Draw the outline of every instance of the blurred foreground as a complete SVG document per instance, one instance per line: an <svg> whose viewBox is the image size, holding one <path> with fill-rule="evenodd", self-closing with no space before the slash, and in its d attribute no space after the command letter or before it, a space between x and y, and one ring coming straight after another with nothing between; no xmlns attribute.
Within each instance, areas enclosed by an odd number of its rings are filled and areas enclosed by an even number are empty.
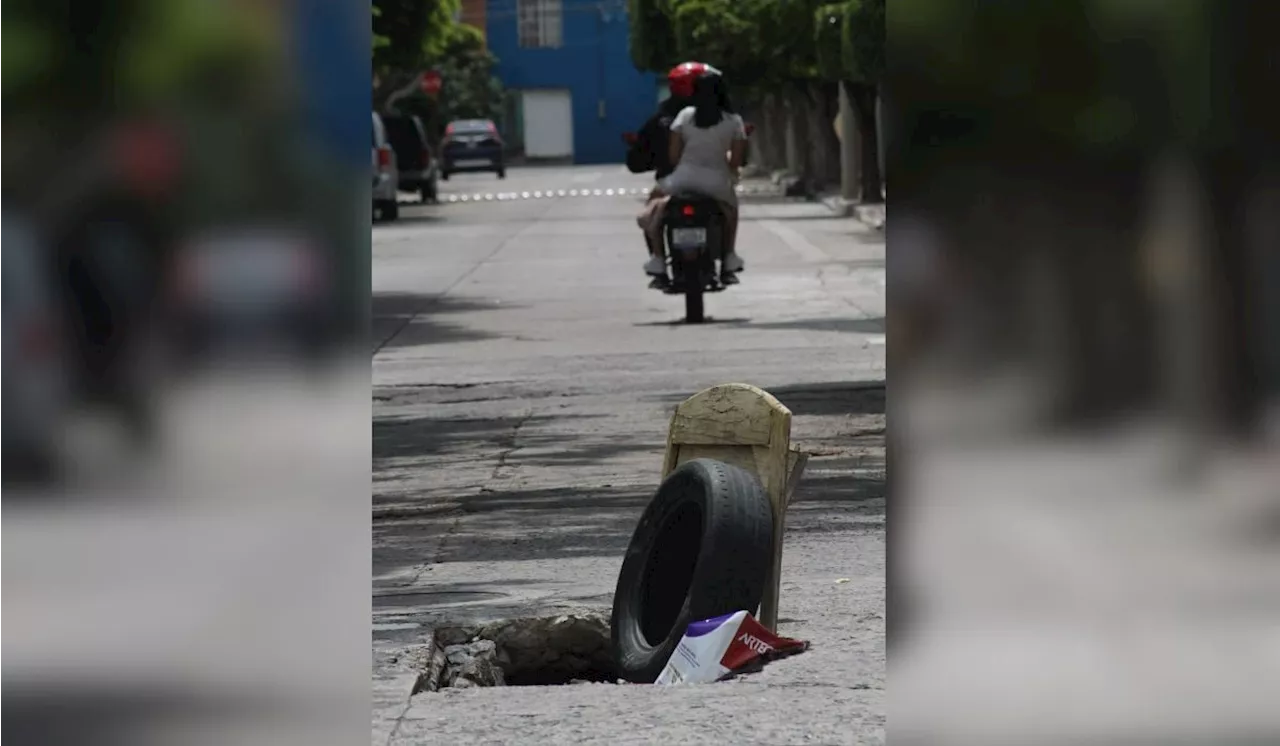
<svg viewBox="0 0 1280 746"><path fill-rule="evenodd" d="M4 734L10 743L354 743L366 737L368 677L368 367L361 354L368 291L366 161L369 35L367 10L316 1L203 3L196 0L136 0L130 2L10 3L5 15L3 237L5 563Z"/></svg>
<svg viewBox="0 0 1280 746"><path fill-rule="evenodd" d="M1275 8L1264 3L991 3L971 10L927 0L902 0L890 9L893 217L889 232L891 417L890 584L891 729L894 744L1261 743L1280 740L1274 694L1280 687L1280 459L1277 407L1280 390L1280 223L1276 117L1267 104L1276 91Z"/></svg>

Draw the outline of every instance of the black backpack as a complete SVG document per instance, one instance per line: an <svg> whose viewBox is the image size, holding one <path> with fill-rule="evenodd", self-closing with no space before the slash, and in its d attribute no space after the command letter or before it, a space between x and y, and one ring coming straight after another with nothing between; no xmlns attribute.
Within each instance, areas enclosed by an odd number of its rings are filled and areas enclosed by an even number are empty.
<svg viewBox="0 0 1280 746"><path fill-rule="evenodd" d="M628 148L625 163L629 172L638 174L656 170L656 157L651 148L645 147L638 141Z"/></svg>
<svg viewBox="0 0 1280 746"><path fill-rule="evenodd" d="M648 120L638 133L636 142L629 146L626 158L626 166L631 173L642 173L658 170L659 166L665 162L666 136L672 118L661 112Z"/></svg>

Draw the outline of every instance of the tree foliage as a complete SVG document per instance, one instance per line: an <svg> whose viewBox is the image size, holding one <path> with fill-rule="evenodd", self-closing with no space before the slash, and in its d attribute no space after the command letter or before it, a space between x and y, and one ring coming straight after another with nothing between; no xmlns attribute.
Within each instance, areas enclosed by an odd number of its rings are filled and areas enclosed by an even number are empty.
<svg viewBox="0 0 1280 746"><path fill-rule="evenodd" d="M454 18L460 8L460 0L372 0L373 66L375 75L384 76L399 71L421 70L445 47L452 29L458 25Z"/></svg>
<svg viewBox="0 0 1280 746"><path fill-rule="evenodd" d="M821 5L816 10L814 16L814 28L816 63L819 76L826 80L843 80L848 78L851 58L847 57L844 41L848 33L848 18L853 3L845 1Z"/></svg>
<svg viewBox="0 0 1280 746"><path fill-rule="evenodd" d="M128 2L84 1L72 4L28 0L10 3L3 32L4 96L12 111L26 115L45 109L107 109L146 105L201 93L208 83L245 86L258 83L272 67L279 40L272 36L274 29L249 14L229 11L220 4L191 0L132 0Z"/></svg>
<svg viewBox="0 0 1280 746"><path fill-rule="evenodd" d="M737 87L761 88L803 84L817 80L876 80L883 73L885 0L787 0L631 0L631 55L638 68L659 71L685 60L694 59L711 63L722 69Z"/></svg>
<svg viewBox="0 0 1280 746"><path fill-rule="evenodd" d="M849 80L875 85L883 80L886 64L886 0L846 0L841 37L841 54L842 66Z"/></svg>
<svg viewBox="0 0 1280 746"><path fill-rule="evenodd" d="M754 13L761 0L668 0L667 5L674 32L675 43L672 57L668 58L662 68L688 60L696 60L710 63L721 69L732 80L753 80L762 74L762 58L754 51L761 41Z"/></svg>
<svg viewBox="0 0 1280 746"><path fill-rule="evenodd" d="M628 10L631 21L629 28L630 38L630 54L634 65L640 70L664 70L674 65L677 54L675 31L673 20L669 13L668 0L628 0Z"/></svg>
<svg viewBox="0 0 1280 746"><path fill-rule="evenodd" d="M493 72L498 60L485 47L483 37L477 29L459 24L450 34L439 52L434 69L441 74L443 85L439 94L433 97L419 94L404 100L397 107L403 111L421 115L433 137L440 137L447 122L458 119L473 118L500 120L502 113L503 89Z"/></svg>
<svg viewBox="0 0 1280 746"><path fill-rule="evenodd" d="M374 0L372 15L374 39L372 53L375 78L378 82L374 98L382 107L393 91L412 85L422 72L432 68L441 74L443 85L440 93L432 98L417 91L395 103L397 109L422 116L429 129L438 135L448 121L458 118L500 118L503 97L502 87L493 73L498 60L486 49L483 32L456 20L460 0L441 0L430 2L419 0Z"/></svg>

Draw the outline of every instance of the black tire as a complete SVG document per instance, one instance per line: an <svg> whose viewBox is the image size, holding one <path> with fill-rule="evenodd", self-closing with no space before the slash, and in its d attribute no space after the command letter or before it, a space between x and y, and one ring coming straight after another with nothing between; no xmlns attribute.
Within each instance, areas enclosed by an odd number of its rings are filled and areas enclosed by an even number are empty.
<svg viewBox="0 0 1280 746"><path fill-rule="evenodd" d="M685 295L686 323L701 323L705 322L704 293L699 281L695 283L686 285Z"/></svg>
<svg viewBox="0 0 1280 746"><path fill-rule="evenodd" d="M424 203L433 203L437 201L438 195L437 185L434 180L423 185L420 194L421 198Z"/></svg>
<svg viewBox="0 0 1280 746"><path fill-rule="evenodd" d="M374 222L379 223L393 221L398 218L398 204L392 200L380 200L374 204Z"/></svg>
<svg viewBox="0 0 1280 746"><path fill-rule="evenodd" d="M499 179L506 179L506 173L505 168L499 168L496 172Z"/></svg>
<svg viewBox="0 0 1280 746"><path fill-rule="evenodd" d="M665 666L691 622L744 610L755 613L760 603L772 561L773 515L769 500L756 478L741 468L710 459L695 459L680 466L664 481L643 514L628 546L616 587L611 622L611 634L618 676L635 683L652 683Z"/></svg>
<svg viewBox="0 0 1280 746"><path fill-rule="evenodd" d="M450 177L450 172L441 170L439 178L444 181L448 181Z"/></svg>

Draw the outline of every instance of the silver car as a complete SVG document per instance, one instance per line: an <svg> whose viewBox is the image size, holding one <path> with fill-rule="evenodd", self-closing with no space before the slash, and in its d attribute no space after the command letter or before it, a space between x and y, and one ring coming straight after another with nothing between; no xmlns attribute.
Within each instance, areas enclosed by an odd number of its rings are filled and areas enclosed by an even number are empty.
<svg viewBox="0 0 1280 746"><path fill-rule="evenodd" d="M70 410L70 371L52 279L41 265L41 248L34 230L11 214L5 214L0 221L1 244L3 253L2 287L3 323L3 453L5 472L35 470L42 476L51 476L61 460L61 443Z"/></svg>
<svg viewBox="0 0 1280 746"><path fill-rule="evenodd" d="M398 169L396 155L389 141L384 123L378 113L372 112L372 143L371 158L372 180L372 196L374 219L392 221L398 219L398 203L397 198L399 187Z"/></svg>

